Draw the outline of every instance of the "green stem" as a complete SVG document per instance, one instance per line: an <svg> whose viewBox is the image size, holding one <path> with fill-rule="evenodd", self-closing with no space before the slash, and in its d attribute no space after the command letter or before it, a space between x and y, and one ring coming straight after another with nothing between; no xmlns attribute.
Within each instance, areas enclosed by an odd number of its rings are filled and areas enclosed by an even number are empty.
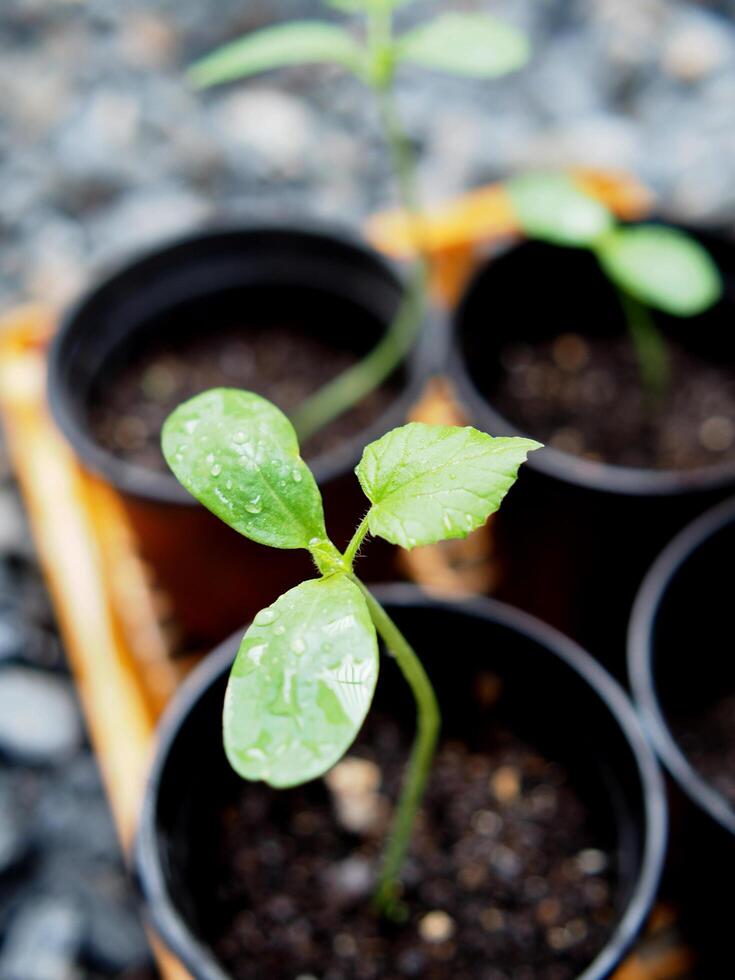
<svg viewBox="0 0 735 980"><path fill-rule="evenodd" d="M379 343L357 363L327 383L304 401L294 414L292 420L300 439L304 441L366 397L390 376L406 357L419 335L425 311L427 291L428 267L418 229L421 214L413 152L395 106L392 84L393 67L390 63L392 39L391 11L388 5L378 2L371 5L368 18L368 48L371 66L369 80L377 99L381 122L399 189L402 206L409 220L417 257L405 295L389 328Z"/></svg>
<svg viewBox="0 0 735 980"><path fill-rule="evenodd" d="M647 393L658 402L664 395L670 386L670 359L666 342L661 332L656 326L649 310L637 299L622 289L618 291L621 305L626 319L630 336L636 350L642 384Z"/></svg>
<svg viewBox="0 0 735 980"><path fill-rule="evenodd" d="M305 400L291 417L300 439L304 441L324 426L342 414L369 394L392 374L413 346L423 319L426 275L423 264L416 269L403 297L396 316L382 339L362 359L321 387L316 393Z"/></svg>
<svg viewBox="0 0 735 980"><path fill-rule="evenodd" d="M407 766L403 787L395 810L391 831L384 851L382 865L374 898L374 904L378 912L389 917L399 917L401 912L399 878L407 853L415 820L423 798L434 754L441 722L441 718L435 692L419 658L391 618L360 580L351 574L350 579L362 590L374 625L389 652L393 655L413 693L417 711L417 732Z"/></svg>
<svg viewBox="0 0 735 980"><path fill-rule="evenodd" d="M368 532L368 515L366 514L354 534L349 544L342 557L343 561L351 573L354 560L365 536Z"/></svg>

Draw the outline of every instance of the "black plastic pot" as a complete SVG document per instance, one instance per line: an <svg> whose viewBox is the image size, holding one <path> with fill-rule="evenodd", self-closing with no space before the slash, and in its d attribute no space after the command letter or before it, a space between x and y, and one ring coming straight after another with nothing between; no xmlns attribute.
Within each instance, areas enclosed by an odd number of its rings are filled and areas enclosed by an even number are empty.
<svg viewBox="0 0 735 980"><path fill-rule="evenodd" d="M589 980L607 977L621 961L650 910L661 873L666 838L666 808L661 775L624 692L585 652L554 630L523 613L492 600L480 599L452 603L435 601L409 585L381 586L376 592L420 652L442 701L445 736L479 740L484 728L498 719L567 768L616 858L618 923L610 940L580 977ZM137 872L155 929L198 980L222 980L227 976L203 938L201 923L212 910L197 897L198 849L211 831L211 810L216 800L226 799L236 778L226 763L221 745L221 711L226 677L240 637L233 637L207 658L185 685L164 719L143 806L136 850ZM413 717L409 693L392 660L384 657L376 703L408 721ZM503 697L490 709L476 699L477 679L489 672L502 680Z"/></svg>
<svg viewBox="0 0 735 980"><path fill-rule="evenodd" d="M497 594L563 629L606 663L619 677L624 675L625 631L635 591L645 570L670 537L696 515L735 490L735 465L715 465L684 472L646 470L598 463L550 447L532 454L497 518L501 582ZM499 376L501 351L508 343L544 341L568 332L589 336L620 335L626 330L617 296L590 253L526 241L503 250L481 269L466 291L458 309L450 361L453 381L473 423L494 435L536 435L520 431L493 407L493 392ZM735 363L735 334L730 326L735 315L735 244L721 235L697 234L723 271L724 298L705 314L689 320L660 316L661 328L685 347L712 361Z"/></svg>
<svg viewBox="0 0 735 980"><path fill-rule="evenodd" d="M170 600L188 645L213 645L288 586L309 572L310 563L304 552L267 552L231 531L192 500L169 472L154 472L120 459L95 440L90 424L90 401L108 372L163 335L174 339L180 324L182 331L226 317L240 316L281 311L317 332L335 347L361 353L371 348L390 325L404 290L394 268L366 246L336 234L283 227L256 227L202 233L160 248L122 268L87 295L67 317L50 351L48 391L53 415L85 467L98 474L120 492L138 536L141 551ZM403 421L428 371L438 337L432 330L426 332L400 376L391 408L367 429L336 450L309 461L324 495L328 526L337 543L346 543L365 505L352 472L366 443ZM372 551L372 568L382 577L393 562L387 548ZM208 582L207 603L199 601L201 582Z"/></svg>
<svg viewBox="0 0 735 980"><path fill-rule="evenodd" d="M669 889L685 908L684 928L690 931L701 958L702 976L719 976L724 963L733 964L731 941L732 880L735 873L735 807L693 767L675 732L683 717L704 708L735 690L734 630L732 615L733 581L732 569L735 552L735 498L708 511L682 531L659 556L645 578L635 602L628 636L628 664L631 684L641 717L657 752L679 789L671 795L675 821Z"/></svg>

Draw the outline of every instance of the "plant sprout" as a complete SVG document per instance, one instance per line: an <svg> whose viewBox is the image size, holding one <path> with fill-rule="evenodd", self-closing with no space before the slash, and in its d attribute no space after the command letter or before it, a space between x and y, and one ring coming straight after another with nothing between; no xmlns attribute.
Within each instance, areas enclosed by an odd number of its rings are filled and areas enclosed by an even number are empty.
<svg viewBox="0 0 735 980"><path fill-rule="evenodd" d="M658 310L679 317L689 317L704 312L721 297L722 287L719 271L706 250L693 238L680 230L658 224L620 225L604 205L577 188L568 176L539 173L519 176L509 181L507 186L523 231L530 237L557 245L587 248L595 255L601 268L617 289L630 337L635 347L643 386L653 398L660 399L670 388L670 357L665 339L654 321L651 310Z"/></svg>
<svg viewBox="0 0 735 980"><path fill-rule="evenodd" d="M297 585L255 616L240 645L229 679L224 707L224 747L231 766L246 780L263 781L276 788L292 787L321 776L339 761L356 737L370 707L378 676L378 635L399 666L414 695L417 714L417 731L383 857L374 904L380 913L397 919L401 913L399 877L429 774L440 725L438 702L421 661L388 614L354 572L354 561L367 533L408 549L466 535L484 523L514 483L521 463L540 444L525 438L492 437L473 428L411 423L393 430L366 447L355 473L371 505L343 553L327 536L321 496L310 470L300 456L295 429L276 406L252 392L223 388L206 391L179 406L163 425L163 455L181 484L207 508L242 535L273 548L309 550L320 576Z"/></svg>
<svg viewBox="0 0 735 980"><path fill-rule="evenodd" d="M327 20L298 20L257 30L214 51L191 67L189 74L195 86L206 87L249 77L271 69L304 64L334 64L353 74L374 93L400 194L401 202L411 224L417 257L404 298L394 320L381 341L364 358L319 389L294 413L294 423L301 439L306 439L378 387L401 363L417 339L426 307L427 265L421 250L420 221L421 217L414 154L394 102L394 81L397 68L403 64L474 78L494 79L520 67L528 60L529 46L525 36L514 28L482 13L446 13L396 36L394 29L394 11L413 0L325 0L327 5L362 19L360 37Z"/></svg>

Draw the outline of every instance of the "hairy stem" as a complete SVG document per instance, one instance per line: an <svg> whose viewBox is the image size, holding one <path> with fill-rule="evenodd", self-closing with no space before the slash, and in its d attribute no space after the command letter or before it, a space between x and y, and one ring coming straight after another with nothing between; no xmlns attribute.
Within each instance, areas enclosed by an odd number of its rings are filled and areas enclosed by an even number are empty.
<svg viewBox="0 0 735 980"><path fill-rule="evenodd" d="M419 658L391 618L366 587L354 576L350 576L363 593L373 622L388 651L393 655L413 693L417 712L417 731L407 766L403 787L395 810L392 826L383 855L381 871L374 897L374 904L377 912L392 918L399 917L401 912L399 878L407 853L415 820L423 798L434 754L441 722L440 712L434 690Z"/></svg>
<svg viewBox="0 0 735 980"><path fill-rule="evenodd" d="M670 382L670 360L666 341L654 322L650 311L638 300L623 290L619 290L620 301L626 320L630 336L635 348L638 360L641 382L648 395L657 401L667 392Z"/></svg>
<svg viewBox="0 0 735 980"><path fill-rule="evenodd" d="M391 57L391 21L389 8L380 3L374 4L368 20L368 42L373 70L369 80L377 99L382 127L389 150L403 208L409 221L416 254L415 265L406 291L392 323L379 343L357 363L327 383L304 401L294 414L292 421L302 442L340 416L378 387L399 366L413 346L419 334L425 312L428 272L419 232L420 214L414 155L395 106L392 81L393 69L389 63L384 72L379 69L382 59Z"/></svg>

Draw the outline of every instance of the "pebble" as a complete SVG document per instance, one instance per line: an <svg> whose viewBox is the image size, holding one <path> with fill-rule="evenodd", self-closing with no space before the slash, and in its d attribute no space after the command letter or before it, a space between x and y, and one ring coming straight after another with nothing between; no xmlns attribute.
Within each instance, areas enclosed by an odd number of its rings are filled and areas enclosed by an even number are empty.
<svg viewBox="0 0 735 980"><path fill-rule="evenodd" d="M83 915L74 905L61 899L47 898L36 900L28 900L12 920L0 954L0 980L75 980L78 974L74 966L83 935Z"/></svg>
<svg viewBox="0 0 735 980"><path fill-rule="evenodd" d="M705 448L714 452L722 452L729 449L735 439L735 425L732 420L724 416L713 416L702 423L699 432L699 440Z"/></svg>
<svg viewBox="0 0 735 980"><path fill-rule="evenodd" d="M54 764L70 756L81 744L83 735L80 715L68 681L43 672L19 666L4 666L0 672L0 751L14 759L33 764Z"/></svg>
<svg viewBox="0 0 735 980"><path fill-rule="evenodd" d="M446 941L454 935L455 929L455 924L453 919L445 912L441 910L435 910L428 913L420 920L418 927L421 938L428 942L435 943L441 943Z"/></svg>
<svg viewBox="0 0 735 980"><path fill-rule="evenodd" d="M503 804L507 805L513 802L519 797L521 790L521 780L519 771L515 768L510 766L502 766L490 777L490 788L498 801Z"/></svg>

